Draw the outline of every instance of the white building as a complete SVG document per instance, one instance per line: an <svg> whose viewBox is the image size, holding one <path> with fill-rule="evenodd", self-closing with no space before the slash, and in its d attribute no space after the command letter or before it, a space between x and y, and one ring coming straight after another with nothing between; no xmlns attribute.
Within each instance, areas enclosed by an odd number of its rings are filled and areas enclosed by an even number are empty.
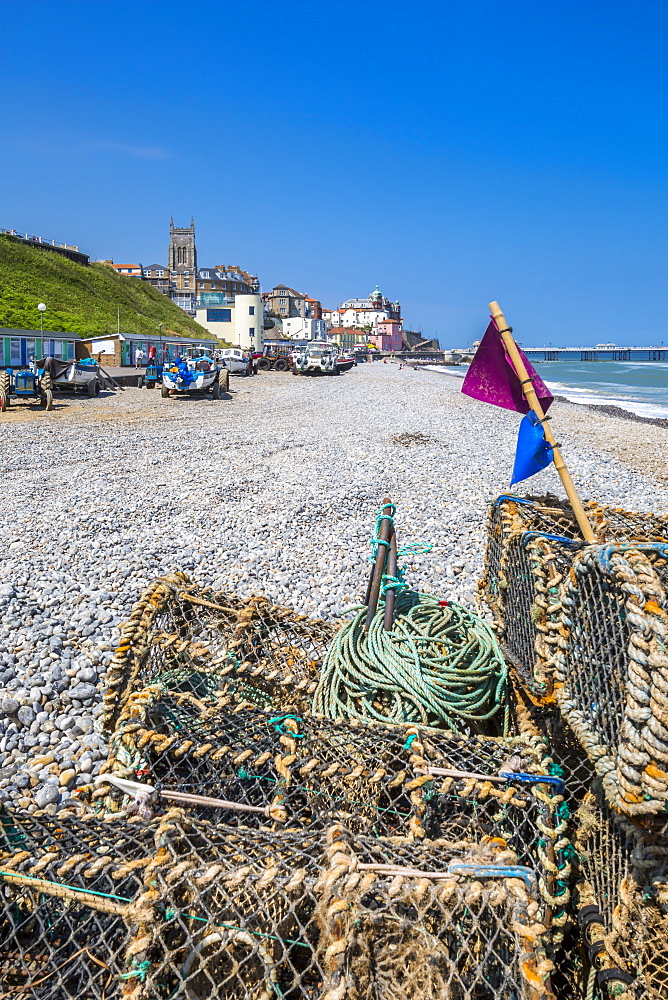
<svg viewBox="0 0 668 1000"><path fill-rule="evenodd" d="M236 294L232 299L220 294L220 302L212 302L213 295L209 295L206 306L198 302L195 311L195 320L214 336L244 350L251 348L255 351L261 351L263 346L263 303L260 293L251 294Z"/></svg>
<svg viewBox="0 0 668 1000"><path fill-rule="evenodd" d="M367 299L352 298L342 303L337 310L323 310L322 314L329 328L335 327L364 328L376 329L380 321L387 320L401 320L400 302L392 302L381 294L377 285L374 291Z"/></svg>
<svg viewBox="0 0 668 1000"><path fill-rule="evenodd" d="M326 339L327 325L324 319L318 319L298 317L290 317L281 319L283 336L288 339L310 340Z"/></svg>

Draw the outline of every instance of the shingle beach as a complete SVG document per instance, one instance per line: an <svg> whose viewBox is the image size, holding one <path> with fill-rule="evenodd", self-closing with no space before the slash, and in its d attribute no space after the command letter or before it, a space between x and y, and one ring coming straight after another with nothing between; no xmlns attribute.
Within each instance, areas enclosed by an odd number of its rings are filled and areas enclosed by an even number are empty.
<svg viewBox="0 0 668 1000"><path fill-rule="evenodd" d="M277 373L231 380L231 399L161 399L159 392L131 389L95 400L59 398L51 415L19 404L1 418L3 490L1 504L4 548L0 603L0 797L30 808L65 801L77 785L88 782L104 758L104 742L95 732L106 668L123 622L141 591L154 576L181 568L199 584L246 594L261 592L312 615L330 618L360 601L364 590L369 539L379 501L388 493L396 504L399 543L432 545L431 552L408 558L407 580L417 588L473 606L483 558L485 517L490 500L509 489L519 416L461 396L460 379L380 363L359 366L340 378L299 378ZM668 462L665 457L666 430L558 401L552 406L553 428L582 496L633 510L668 511ZM562 491L553 467L523 484L526 494Z"/></svg>

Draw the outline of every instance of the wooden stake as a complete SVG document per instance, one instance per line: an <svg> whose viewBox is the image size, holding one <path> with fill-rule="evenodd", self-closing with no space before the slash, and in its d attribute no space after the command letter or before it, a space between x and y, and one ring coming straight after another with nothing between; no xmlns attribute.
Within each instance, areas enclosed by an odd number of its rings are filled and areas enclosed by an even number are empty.
<svg viewBox="0 0 668 1000"><path fill-rule="evenodd" d="M528 373L503 313L495 300L488 306L497 325L513 367L522 384L522 390L530 407L540 420L544 419L545 415L532 382L528 380ZM596 538L572 479L548 423L544 421L542 425L546 441L552 446L552 458L568 497L584 540L590 543L596 542Z"/></svg>
<svg viewBox="0 0 668 1000"><path fill-rule="evenodd" d="M390 518L391 512L391 500L387 496L383 501L382 514L387 516L382 518L379 528L378 535L380 540L367 591L367 598L366 602L368 609L364 629L368 629L376 612L379 599L383 572L385 568L389 545L383 543L389 543L392 526Z"/></svg>

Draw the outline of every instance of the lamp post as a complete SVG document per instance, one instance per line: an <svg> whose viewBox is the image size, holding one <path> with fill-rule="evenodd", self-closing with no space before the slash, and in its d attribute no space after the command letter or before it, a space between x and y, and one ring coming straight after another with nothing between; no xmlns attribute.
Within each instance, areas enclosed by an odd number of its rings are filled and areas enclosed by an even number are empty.
<svg viewBox="0 0 668 1000"><path fill-rule="evenodd" d="M249 329L250 349L250 363L249 374L252 376L254 373L253 345L254 337L254 333Z"/></svg>
<svg viewBox="0 0 668 1000"><path fill-rule="evenodd" d="M40 313L40 330L43 334L43 321L44 313L47 308L46 304L40 303L36 306Z"/></svg>
<svg viewBox="0 0 668 1000"><path fill-rule="evenodd" d="M160 346L160 364L163 365L164 361L163 344L162 340L162 336L163 324L159 322L158 326L159 330Z"/></svg>

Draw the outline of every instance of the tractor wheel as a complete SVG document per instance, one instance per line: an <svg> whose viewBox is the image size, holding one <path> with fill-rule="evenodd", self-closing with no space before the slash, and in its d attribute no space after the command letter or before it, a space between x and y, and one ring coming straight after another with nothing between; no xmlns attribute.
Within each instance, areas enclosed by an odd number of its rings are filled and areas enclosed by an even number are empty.
<svg viewBox="0 0 668 1000"><path fill-rule="evenodd" d="M215 400L220 400L221 396L221 390L220 385L218 381L213 383L212 392L212 398Z"/></svg>
<svg viewBox="0 0 668 1000"><path fill-rule="evenodd" d="M280 359L275 362L274 366L274 370L284 372L288 370L289 366L288 362L285 360L280 360Z"/></svg>
<svg viewBox="0 0 668 1000"><path fill-rule="evenodd" d="M42 404L47 412L53 410L53 393L51 388L43 389Z"/></svg>
<svg viewBox="0 0 668 1000"><path fill-rule="evenodd" d="M269 359L265 358L261 358L258 362L258 369L264 371L268 371L271 367L271 363Z"/></svg>
<svg viewBox="0 0 668 1000"><path fill-rule="evenodd" d="M164 398L169 398L170 392L168 388L164 386L161 389L161 398L166 399Z"/></svg>
<svg viewBox="0 0 668 1000"><path fill-rule="evenodd" d="M9 405L11 384L10 375L5 370L0 373L0 411L5 412Z"/></svg>
<svg viewBox="0 0 668 1000"><path fill-rule="evenodd" d="M88 396L92 398L100 395L100 385L98 379L92 379L87 383L86 390Z"/></svg>

